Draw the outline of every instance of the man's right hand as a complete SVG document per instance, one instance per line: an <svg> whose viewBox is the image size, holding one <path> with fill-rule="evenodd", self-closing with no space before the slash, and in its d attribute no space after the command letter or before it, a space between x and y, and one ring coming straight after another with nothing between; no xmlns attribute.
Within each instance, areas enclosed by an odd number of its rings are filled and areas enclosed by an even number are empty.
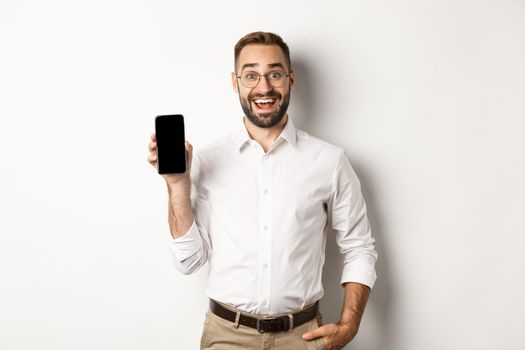
<svg viewBox="0 0 525 350"><path fill-rule="evenodd" d="M194 219L190 201L191 195L191 184L190 175L192 160L192 145L186 140L185 145L187 161L186 172L181 174L163 174L162 176L167 183L169 195L169 216L168 220L172 236L176 239L184 235L191 227ZM157 148L156 135L152 133L149 145L149 151L148 162L158 170L157 157Z"/></svg>
<svg viewBox="0 0 525 350"><path fill-rule="evenodd" d="M167 181L168 186L173 185L180 180L188 180L190 175L192 160L192 145L187 141L185 141L186 157L187 157L186 172L181 174L162 174L163 178ZM151 140L148 147L149 151L148 162L158 170L157 159L157 147L156 134L151 134Z"/></svg>

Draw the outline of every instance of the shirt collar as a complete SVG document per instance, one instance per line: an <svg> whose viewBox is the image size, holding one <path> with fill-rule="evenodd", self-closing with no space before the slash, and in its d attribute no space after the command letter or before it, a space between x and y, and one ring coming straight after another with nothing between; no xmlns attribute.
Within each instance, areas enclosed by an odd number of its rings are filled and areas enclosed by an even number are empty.
<svg viewBox="0 0 525 350"><path fill-rule="evenodd" d="M286 124L281 133L276 140L283 139L287 141L288 143L294 147L296 146L296 129L294 125L289 116L287 116L287 120ZM242 124L238 131L234 133L233 138L235 145L237 150L241 151L244 145L249 142L251 138L244 124L244 119L241 120Z"/></svg>

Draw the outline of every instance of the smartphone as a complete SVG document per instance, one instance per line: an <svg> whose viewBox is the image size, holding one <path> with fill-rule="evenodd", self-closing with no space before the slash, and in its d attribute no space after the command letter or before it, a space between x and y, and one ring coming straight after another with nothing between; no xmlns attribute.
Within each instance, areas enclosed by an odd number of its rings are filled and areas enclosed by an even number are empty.
<svg viewBox="0 0 525 350"><path fill-rule="evenodd" d="M183 115L177 114L175 115L160 115L155 118L155 128L157 144L157 162L159 175L160 174L184 173L186 170L185 132L184 131L184 120Z"/></svg>

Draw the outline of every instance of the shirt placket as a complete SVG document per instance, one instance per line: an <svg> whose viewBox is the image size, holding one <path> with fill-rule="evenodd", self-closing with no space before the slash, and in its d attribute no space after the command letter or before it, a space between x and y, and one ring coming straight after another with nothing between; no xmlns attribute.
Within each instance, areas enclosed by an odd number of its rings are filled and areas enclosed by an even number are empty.
<svg viewBox="0 0 525 350"><path fill-rule="evenodd" d="M259 188L260 196L260 243L258 267L259 273L259 308L261 313L269 313L271 307L270 303L271 297L271 274L272 240L272 190L271 185L272 173L272 157L268 154L261 155L260 174L260 184Z"/></svg>

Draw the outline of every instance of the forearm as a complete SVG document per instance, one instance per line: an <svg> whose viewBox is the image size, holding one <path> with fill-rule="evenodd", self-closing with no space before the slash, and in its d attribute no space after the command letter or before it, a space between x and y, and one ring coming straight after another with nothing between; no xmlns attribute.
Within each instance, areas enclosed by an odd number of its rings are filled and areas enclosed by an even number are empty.
<svg viewBox="0 0 525 350"><path fill-rule="evenodd" d="M344 284L344 303L340 321L340 324L348 327L349 331L357 333L359 327L371 290L368 286L359 283L349 282Z"/></svg>
<svg viewBox="0 0 525 350"><path fill-rule="evenodd" d="M194 219L190 201L191 193L191 181L189 177L180 180L173 184L168 184L169 201L168 202L168 221L171 234L174 239L181 237L191 228Z"/></svg>

